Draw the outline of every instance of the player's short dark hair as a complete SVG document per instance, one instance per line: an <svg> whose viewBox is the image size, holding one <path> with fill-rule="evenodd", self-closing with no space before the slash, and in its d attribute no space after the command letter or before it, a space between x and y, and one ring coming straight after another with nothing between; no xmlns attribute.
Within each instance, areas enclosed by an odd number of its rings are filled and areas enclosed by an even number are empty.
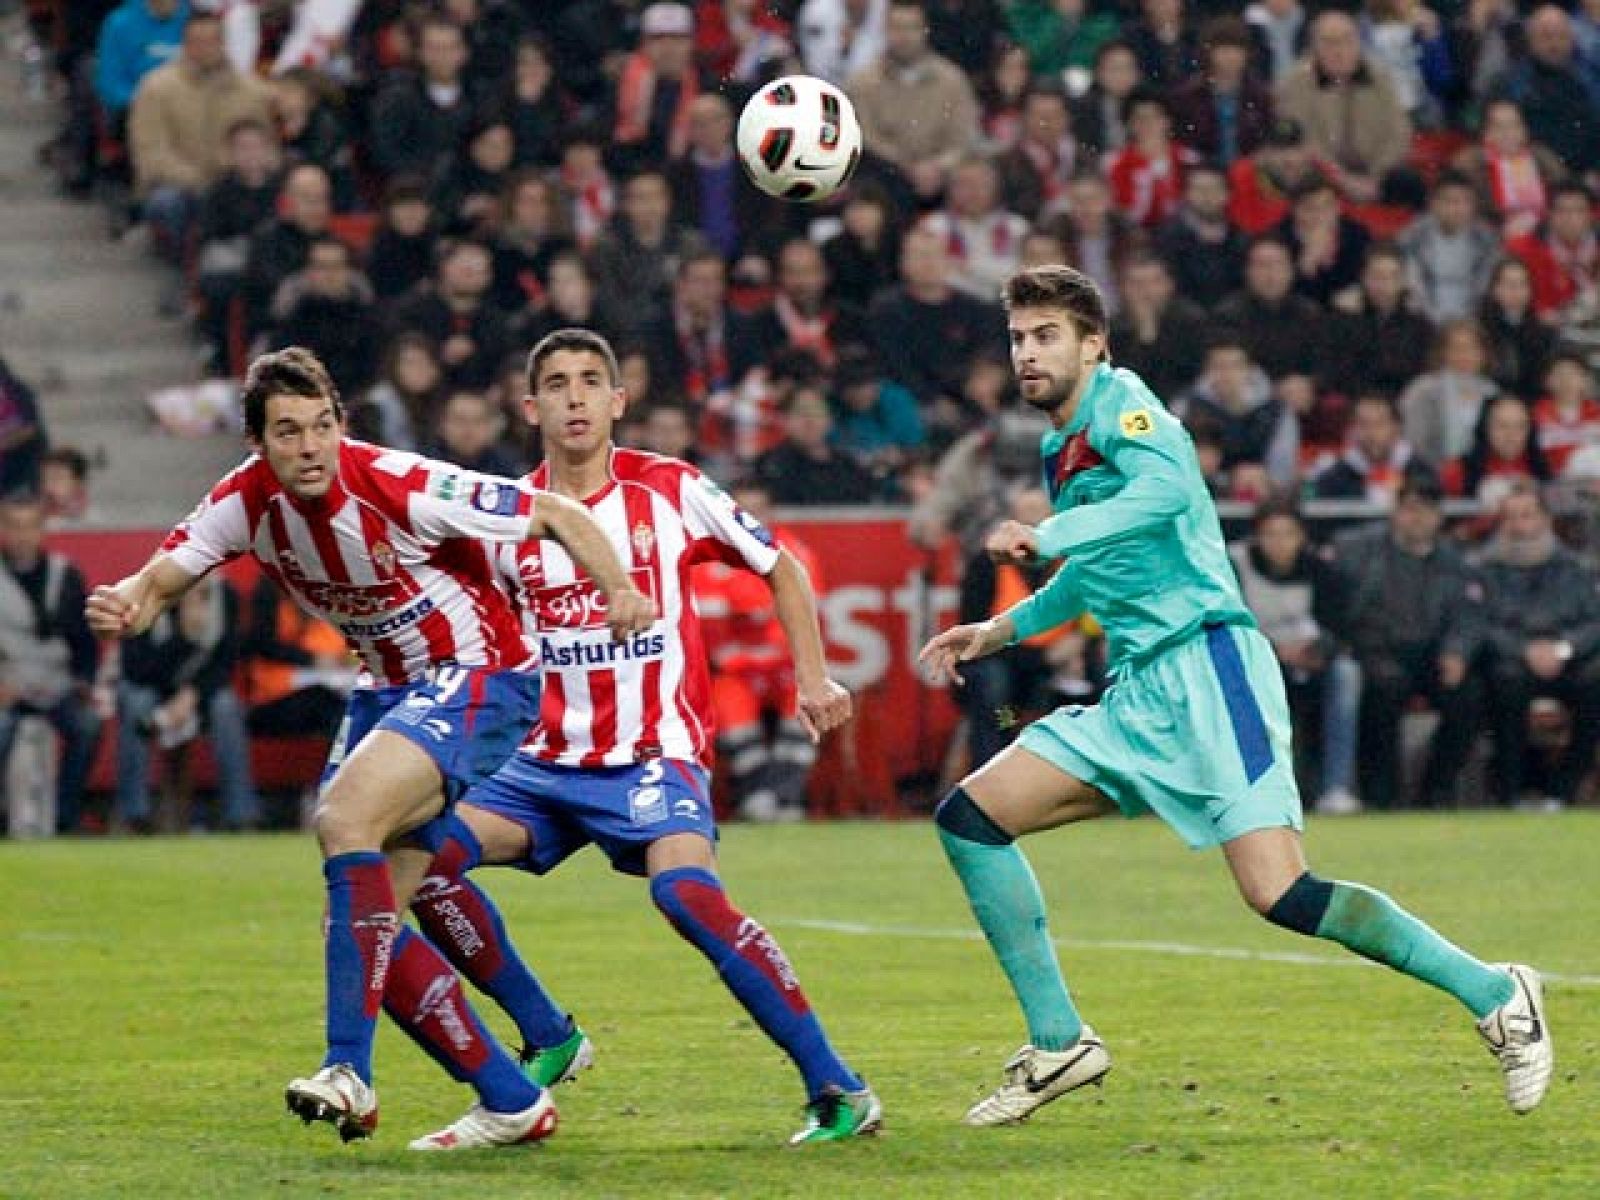
<svg viewBox="0 0 1600 1200"><path fill-rule="evenodd" d="M241 395L246 431L259 441L265 434L267 402L274 394L326 399L331 402L337 419L344 420L345 408L337 387L323 364L311 350L299 346L292 346L257 357L248 368Z"/></svg>
<svg viewBox="0 0 1600 1200"><path fill-rule="evenodd" d="M1040 308L1061 310L1067 313L1080 339L1090 335L1108 336L1109 322L1104 298L1095 282L1080 270L1068 266L1051 264L1029 268L1011 275L1003 289L1003 302L1007 313L1019 308Z"/></svg>
<svg viewBox="0 0 1600 1200"><path fill-rule="evenodd" d="M620 386L621 378L620 368L615 352L607 339L594 331L577 327L570 327L555 330L543 337L533 348L528 356L526 377L529 394L537 393L539 375L545 362L557 351L578 351L590 353L600 358L605 363L610 387Z"/></svg>

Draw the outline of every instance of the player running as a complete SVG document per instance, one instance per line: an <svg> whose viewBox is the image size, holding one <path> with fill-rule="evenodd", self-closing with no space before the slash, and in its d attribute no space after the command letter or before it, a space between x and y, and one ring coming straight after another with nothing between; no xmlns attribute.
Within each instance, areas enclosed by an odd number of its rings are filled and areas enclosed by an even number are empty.
<svg viewBox="0 0 1600 1200"><path fill-rule="evenodd" d="M532 485L583 501L622 556L637 586L660 604L660 622L624 642L608 641L595 587L562 547L546 539L511 550L508 569L521 584L530 626L539 640L544 684L539 724L525 745L490 781L475 788L439 827L448 830L412 907L422 928L464 975L507 1009L525 1038L527 1071L543 1085L569 1078L589 1063L593 1051L581 1029L551 1000L509 943L497 912L465 873L480 863L514 865L542 875L593 841L620 872L648 876L651 898L673 927L711 961L736 999L796 1064L807 1088L809 1119L792 1143L840 1139L876 1131L882 1119L879 1100L833 1050L783 951L764 928L732 905L716 873L714 818L709 794L710 684L698 617L690 600L690 568L703 560L734 563L767 577L794 655L799 717L814 739L850 717L851 698L826 672L815 601L804 570L757 521L687 462L614 447L610 432L626 406L615 356L604 338L569 328L544 337L530 355L525 413L541 431L546 459L530 478ZM412 1145L420 1150L499 1145L510 1140L499 1123L476 1107L454 1125Z"/></svg>
<svg viewBox="0 0 1600 1200"><path fill-rule="evenodd" d="M536 663L483 544L551 538L590 569L607 599L604 625L621 638L651 625L655 608L636 588L583 506L545 491L344 438L342 400L320 361L304 349L292 348L258 358L248 372L242 398L247 435L256 453L220 482L140 571L114 585L97 587L86 603L90 627L106 638L139 634L208 571L247 552L301 607L339 627L376 686L354 692L332 753L315 821L327 883L327 1050L322 1070L290 1083L285 1097L293 1113L334 1124L345 1140L371 1135L379 1116L371 1069L374 1021L392 961L410 963L410 977L434 979L427 997L435 1016L452 1013L451 1027L476 1024L446 963L398 921L396 891L383 851L397 835L423 826L472 783L489 775L513 750L538 711ZM482 1096L530 1138L554 1128L554 1108L490 1037L465 1069ZM414 849L396 858L425 866L427 853Z"/></svg>
<svg viewBox="0 0 1600 1200"><path fill-rule="evenodd" d="M1478 1029L1504 1069L1508 1102L1520 1114L1537 1106L1552 1076L1553 1052L1537 973L1525 966L1490 967L1463 952L1381 893L1361 885L1320 879L1306 868L1284 688L1271 648L1242 602L1214 510L1185 430L1135 374L1109 366L1105 304L1094 284L1077 270L1050 265L1013 275L1005 290L1013 362L1022 397L1053 420L1043 444L1046 483L1057 513L1036 528L1008 521L990 535L989 552L1001 561L1065 560L1043 589L991 621L954 627L929 641L920 658L936 676L959 684L959 665L1089 612L1106 628L1114 683L1097 707L1067 706L1029 725L1016 743L950 792L935 812L940 840L1024 1012L1030 1040L1005 1064L1003 1085L968 1111L966 1124L984 1126L1021 1122L1043 1104L1105 1076L1112 1064L1106 1048L1074 1008L1057 961L1037 880L1014 839L1021 835L1107 814L1154 811L1196 848L1219 844L1245 902L1271 922L1299 933L1327 939L1453 994L1478 1018Z"/></svg>

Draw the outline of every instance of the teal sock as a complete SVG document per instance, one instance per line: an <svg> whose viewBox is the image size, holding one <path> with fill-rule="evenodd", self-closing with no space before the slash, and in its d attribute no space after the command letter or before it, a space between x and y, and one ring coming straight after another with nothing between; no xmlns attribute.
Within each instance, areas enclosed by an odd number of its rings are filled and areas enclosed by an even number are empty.
<svg viewBox="0 0 1600 1200"><path fill-rule="evenodd" d="M1512 998L1514 987L1510 977L1464 952L1423 922L1405 911L1382 892L1357 884L1335 880L1327 908L1315 930L1315 935L1338 943L1359 954L1446 991L1459 999L1479 1020Z"/></svg>
<svg viewBox="0 0 1600 1200"><path fill-rule="evenodd" d="M1042 895L1029 863L1015 843L988 844L970 840L941 826L938 832L945 851L966 892L973 911L1023 1010L1031 1043L1044 1050L1059 1051L1078 1041L1083 1024L1068 992L1050 936Z"/></svg>

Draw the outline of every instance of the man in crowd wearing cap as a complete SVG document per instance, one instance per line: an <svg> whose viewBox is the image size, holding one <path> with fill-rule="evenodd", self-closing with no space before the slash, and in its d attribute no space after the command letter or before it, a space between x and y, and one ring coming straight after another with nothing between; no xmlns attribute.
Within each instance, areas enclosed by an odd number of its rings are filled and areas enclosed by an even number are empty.
<svg viewBox="0 0 1600 1200"><path fill-rule="evenodd" d="M653 161L658 163L681 157L689 149L691 109L700 91L693 60L694 16L688 4L659 2L648 5L641 15L639 48L626 59L618 84L613 140L618 151L634 162Z"/></svg>

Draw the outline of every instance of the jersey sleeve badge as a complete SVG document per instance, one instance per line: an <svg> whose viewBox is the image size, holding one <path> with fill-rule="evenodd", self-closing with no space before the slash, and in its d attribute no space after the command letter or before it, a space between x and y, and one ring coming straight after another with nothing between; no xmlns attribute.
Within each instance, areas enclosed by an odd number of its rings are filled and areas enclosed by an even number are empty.
<svg viewBox="0 0 1600 1200"><path fill-rule="evenodd" d="M1155 422L1149 410L1140 408L1122 412L1119 417L1119 425L1122 435L1129 438L1140 438L1149 436L1155 432Z"/></svg>

